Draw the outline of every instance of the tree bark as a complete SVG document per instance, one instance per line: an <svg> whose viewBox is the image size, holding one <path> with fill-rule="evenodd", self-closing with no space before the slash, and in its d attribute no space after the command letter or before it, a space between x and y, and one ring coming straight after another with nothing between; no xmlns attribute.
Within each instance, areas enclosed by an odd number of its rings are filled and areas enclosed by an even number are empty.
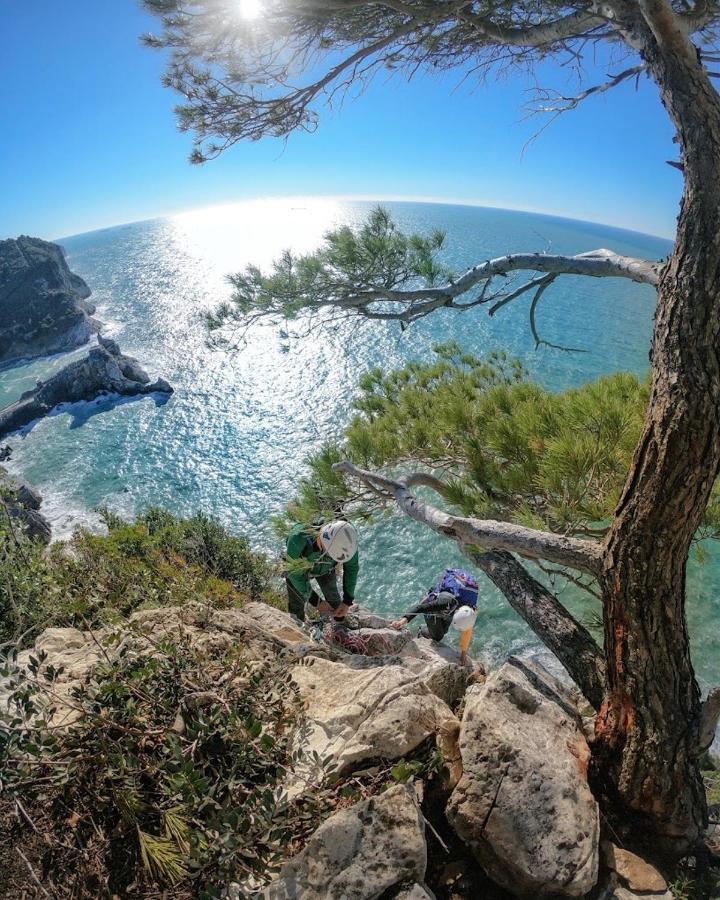
<svg viewBox="0 0 720 900"><path fill-rule="evenodd" d="M697 759L700 718L700 695L691 663L685 612L686 559L720 466L720 102L690 43L665 0L628 0L611 6L627 41L639 51L660 88L661 98L677 128L685 172L685 184L675 247L660 279L652 352L652 390L643 432L606 541L600 582L603 592L608 694L597 719L591 771L596 791L622 812L617 821L633 829L634 838L647 831L654 851L681 854L696 842L707 823L706 801Z"/></svg>

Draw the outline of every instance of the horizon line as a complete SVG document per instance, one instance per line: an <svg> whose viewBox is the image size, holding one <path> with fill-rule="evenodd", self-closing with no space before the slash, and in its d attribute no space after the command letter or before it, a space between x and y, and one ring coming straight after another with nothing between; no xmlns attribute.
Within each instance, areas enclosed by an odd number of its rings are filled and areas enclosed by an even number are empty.
<svg viewBox="0 0 720 900"><path fill-rule="evenodd" d="M539 215L607 228L612 228L634 234L674 242L675 235L653 233L617 224L579 218L566 212L549 211L535 207L522 207L483 200L425 195L379 194L318 194L297 194L263 195L209 203L167 211L149 217L118 222L52 238L53 243L111 229L169 218L218 207L236 206L246 203L291 200L314 200L372 202L401 202L474 207Z"/></svg>

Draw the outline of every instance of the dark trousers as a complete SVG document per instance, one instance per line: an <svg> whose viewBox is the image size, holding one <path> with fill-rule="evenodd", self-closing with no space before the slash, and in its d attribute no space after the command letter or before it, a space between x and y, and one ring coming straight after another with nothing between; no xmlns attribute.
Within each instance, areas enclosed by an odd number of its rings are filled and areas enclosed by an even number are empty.
<svg viewBox="0 0 720 900"><path fill-rule="evenodd" d="M429 635L432 640L439 642L443 640L449 630L451 622L451 617L432 615L425 615L425 619Z"/></svg>
<svg viewBox="0 0 720 900"><path fill-rule="evenodd" d="M338 589L336 574L332 571L324 575L313 576L319 586L324 598L333 608L337 608L342 602L342 598ZM290 613L302 621L305 619L305 600L290 581L286 577L286 584L288 595L288 608ZM313 606L317 607L319 598L314 591L309 601Z"/></svg>

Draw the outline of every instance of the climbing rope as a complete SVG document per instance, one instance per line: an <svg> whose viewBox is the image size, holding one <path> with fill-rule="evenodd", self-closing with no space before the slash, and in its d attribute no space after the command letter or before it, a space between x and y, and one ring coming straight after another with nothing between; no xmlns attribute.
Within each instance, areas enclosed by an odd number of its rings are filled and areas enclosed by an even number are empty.
<svg viewBox="0 0 720 900"><path fill-rule="evenodd" d="M350 654L356 655L375 656L391 655L393 651L387 639L380 635L375 634L372 648L369 637L365 637L359 633L357 622L351 619L350 621L330 619L317 624L314 635L317 640L323 640L330 645Z"/></svg>

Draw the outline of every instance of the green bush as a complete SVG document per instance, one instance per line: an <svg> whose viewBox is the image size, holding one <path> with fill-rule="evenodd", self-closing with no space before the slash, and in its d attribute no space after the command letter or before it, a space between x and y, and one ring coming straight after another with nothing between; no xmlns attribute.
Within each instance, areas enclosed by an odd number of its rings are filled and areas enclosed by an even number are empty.
<svg viewBox="0 0 720 900"><path fill-rule="evenodd" d="M0 793L10 802L19 803L44 847L37 862L60 897L160 896L157 890L171 888L171 897L218 896L223 883L252 876L266 882L283 859L297 850L331 806L329 788L290 803L282 786L293 759L290 736L300 713L300 702L283 660L277 657L259 664L245 661L240 650L201 650L186 643L152 645L140 655L129 652L125 642L116 655L95 670L91 683L73 691L73 703L85 717L68 731L46 730L43 718L27 723L53 692L54 670L38 686L9 665L0 674L14 679L14 706L18 713L7 730L0 729ZM13 839L22 842L27 828L17 827ZM36 674L43 660L32 666Z"/></svg>
<svg viewBox="0 0 720 900"><path fill-rule="evenodd" d="M160 509L151 509L130 523L104 510L103 515L109 533L101 536L80 528L69 541L53 544L47 553L15 527L0 523L0 642L21 640L28 629L39 629L49 625L96 626L117 620L142 607L185 604L188 600L200 600L218 608L242 605L248 598L282 604L272 590L272 567L265 557L251 550L246 539L228 534L217 521L202 514L184 520Z"/></svg>

